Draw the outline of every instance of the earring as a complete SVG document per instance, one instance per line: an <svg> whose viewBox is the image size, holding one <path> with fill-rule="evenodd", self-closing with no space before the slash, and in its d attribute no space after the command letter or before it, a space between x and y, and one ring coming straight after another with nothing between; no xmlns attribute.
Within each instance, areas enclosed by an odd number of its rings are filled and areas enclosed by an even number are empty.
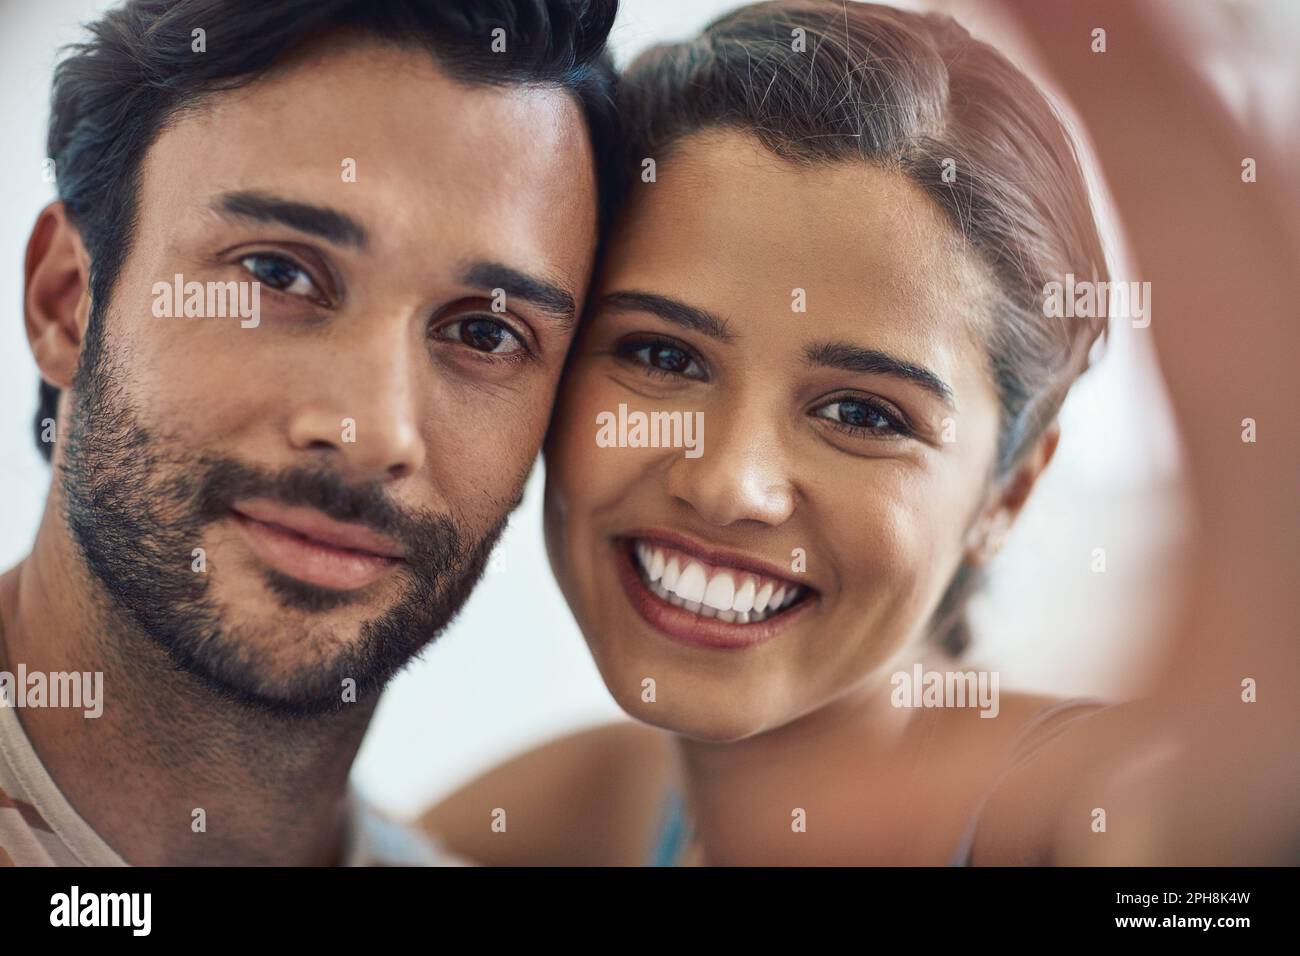
<svg viewBox="0 0 1300 956"><path fill-rule="evenodd" d="M993 525L985 539L985 548L988 558L995 557L1002 549L1009 529L1009 525L1005 513L999 513L995 519Z"/></svg>

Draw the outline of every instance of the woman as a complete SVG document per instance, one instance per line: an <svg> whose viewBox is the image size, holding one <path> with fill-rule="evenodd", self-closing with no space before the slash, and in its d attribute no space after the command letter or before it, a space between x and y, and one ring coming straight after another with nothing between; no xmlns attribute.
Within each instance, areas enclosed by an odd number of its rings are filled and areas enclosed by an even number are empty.
<svg viewBox="0 0 1300 956"><path fill-rule="evenodd" d="M1052 317L1042 295L1050 282L1104 282L1107 269L1083 178L1067 135L1041 92L992 49L946 18L862 4L780 0L744 8L713 23L697 41L653 49L629 67L624 94L636 178L619 219L560 396L547 446L546 534L552 566L612 696L644 726L603 727L538 748L474 781L428 813L425 821L461 854L489 863L939 864L1049 862L1095 833L1095 793L1074 794L1060 782L1095 759L1098 741L1114 740L1143 707L1011 693L923 702L914 677L963 671L963 605L1057 447L1056 414L1105 320ZM664 442L620 432L621 448L597 436L599 422L657 412ZM701 418L700 448L682 449ZM505 833L488 821L505 809Z"/></svg>

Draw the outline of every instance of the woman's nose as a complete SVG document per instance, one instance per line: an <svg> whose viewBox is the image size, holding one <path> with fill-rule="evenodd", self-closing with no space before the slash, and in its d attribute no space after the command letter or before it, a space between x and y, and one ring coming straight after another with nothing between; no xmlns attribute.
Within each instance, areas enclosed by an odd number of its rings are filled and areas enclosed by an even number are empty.
<svg viewBox="0 0 1300 956"><path fill-rule="evenodd" d="M688 505L712 525L725 526L747 520L775 526L783 523L793 514L796 493L790 472L788 456L780 438L751 420L732 417L725 428L708 419L708 438L699 457L678 459L670 467L668 474L668 491L675 498Z"/></svg>

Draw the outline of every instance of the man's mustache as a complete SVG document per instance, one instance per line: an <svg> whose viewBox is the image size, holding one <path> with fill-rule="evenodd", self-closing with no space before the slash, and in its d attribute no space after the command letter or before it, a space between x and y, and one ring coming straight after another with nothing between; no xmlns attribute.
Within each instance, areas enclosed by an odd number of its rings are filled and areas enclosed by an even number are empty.
<svg viewBox="0 0 1300 956"><path fill-rule="evenodd" d="M336 472L327 469L292 467L271 473L226 457L205 456L197 462L202 472L193 491L194 513L203 525L228 517L234 503L253 498L265 498L287 506L314 508L336 521L355 523L400 542L406 549L409 562L417 566L431 560L444 567L461 558L462 541L454 523L445 515L413 511L393 503L377 481L351 485Z"/></svg>

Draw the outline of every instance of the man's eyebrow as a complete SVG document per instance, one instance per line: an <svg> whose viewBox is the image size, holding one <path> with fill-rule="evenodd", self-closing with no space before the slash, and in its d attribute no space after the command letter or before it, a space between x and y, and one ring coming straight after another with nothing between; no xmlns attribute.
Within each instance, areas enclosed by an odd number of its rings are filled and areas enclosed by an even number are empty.
<svg viewBox="0 0 1300 956"><path fill-rule="evenodd" d="M723 342L731 341L733 337L727 326L727 322L707 311L672 298L652 293L636 291L619 291L604 296L601 301L601 307L617 310L647 312L686 329L700 333Z"/></svg>
<svg viewBox="0 0 1300 956"><path fill-rule="evenodd" d="M304 203L254 191L241 191L221 194L213 203L214 208L225 215L259 222L279 224L317 237L336 245L363 249L367 241L366 231L358 222L345 214L332 208Z"/></svg>
<svg viewBox="0 0 1300 956"><path fill-rule="evenodd" d="M928 369L876 349L862 347L842 342L828 342L805 347L805 360L816 365L856 373L889 375L919 384L939 398L950 408L955 408L952 389L938 376Z"/></svg>
<svg viewBox="0 0 1300 956"><path fill-rule="evenodd" d="M500 263L491 261L477 261L464 268L461 279L465 284L485 290L502 289L508 298L517 297L556 317L564 329L571 329L576 323L576 302L573 294L555 283L525 273Z"/></svg>

